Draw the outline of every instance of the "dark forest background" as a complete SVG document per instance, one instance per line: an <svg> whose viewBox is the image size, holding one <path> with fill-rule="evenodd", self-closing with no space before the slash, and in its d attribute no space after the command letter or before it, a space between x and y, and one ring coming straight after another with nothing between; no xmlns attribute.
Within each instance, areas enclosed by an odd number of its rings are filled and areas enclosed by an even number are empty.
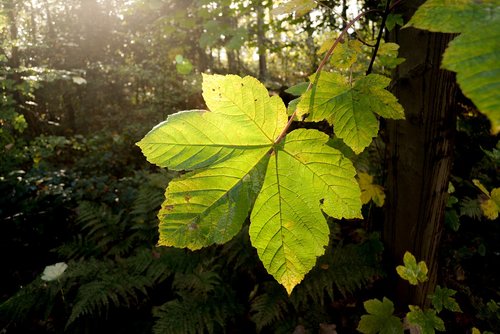
<svg viewBox="0 0 500 334"><path fill-rule="evenodd" d="M201 93L201 73L252 75L260 79L273 94L280 95L287 103L295 97L284 90L307 79L322 59L318 52L325 41L337 36L352 16L366 9L385 8L377 1L324 0L314 11L291 13L278 8L279 1L233 0L1 0L0 7L0 169L0 333L151 333L336 333L355 333L366 299L387 297L398 298L390 283L397 264L384 252L383 223L388 212L371 202L363 207L364 221L329 221L331 236L329 248L291 296L266 273L248 239L247 225L230 243L195 251L155 246L158 238L156 213L164 199L165 186L177 174L148 164L135 144L155 125L176 111L205 108ZM480 207L486 198L471 180L478 179L489 191L498 185L499 137L491 134L489 121L461 94L453 108L453 160L438 259L437 284L456 290L462 313L445 312L441 314L450 333L469 333L473 327L496 332L500 329L500 292L497 272L500 265L500 220L486 217ZM354 161L358 170L367 171L388 190L386 141L389 136L383 123L379 138ZM365 72L381 23L381 12L373 12L359 21L348 37L365 42L352 71ZM381 48L373 71L392 75L394 50ZM58 280L47 281L40 279L45 267L63 261L69 267ZM405 316L407 305L397 303L397 315ZM388 42L391 38L392 26L383 34Z"/></svg>

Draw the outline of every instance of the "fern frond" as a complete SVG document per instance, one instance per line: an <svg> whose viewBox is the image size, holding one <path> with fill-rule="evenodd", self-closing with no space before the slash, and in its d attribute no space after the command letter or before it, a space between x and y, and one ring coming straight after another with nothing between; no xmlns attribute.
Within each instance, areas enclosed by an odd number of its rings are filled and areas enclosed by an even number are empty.
<svg viewBox="0 0 500 334"><path fill-rule="evenodd" d="M467 216L474 219L478 220L482 217L482 212L480 207L480 203L478 199L472 199L468 197L466 197L461 201L460 206L460 215L463 216Z"/></svg>
<svg viewBox="0 0 500 334"><path fill-rule="evenodd" d="M288 299L282 287L274 282L269 282L265 286L265 293L257 296L251 300L250 316L252 321L256 324L257 330L259 332L264 328L284 319L288 312Z"/></svg>
<svg viewBox="0 0 500 334"><path fill-rule="evenodd" d="M370 282L384 275L380 263L380 258L383 247L377 236L373 236L362 244L351 244L344 246L341 245L332 250L327 250L326 254L318 259L316 267L307 275L302 283L296 287L296 291L291 296L292 303L298 308L313 302L323 305L326 295L330 300L334 300L334 287L344 296L366 286Z"/></svg>
<svg viewBox="0 0 500 334"><path fill-rule="evenodd" d="M181 290L195 291L198 293L205 295L209 293L214 291L217 286L221 284L221 279L219 275L213 271L206 271L202 268L198 268L194 272L183 274L182 273L176 274L173 284L174 288Z"/></svg>
<svg viewBox="0 0 500 334"><path fill-rule="evenodd" d="M111 262L106 261L107 265L93 277L86 276L95 270L95 265L100 266L100 264L94 263L89 263L90 268L84 277L80 277L80 281L86 282L79 286L71 313L67 322L66 327L67 327L80 317L87 315L93 315L106 316L111 307L129 307L133 304L137 304L141 298L147 298L147 289L152 286L151 280L147 277L143 275L129 272L128 268L120 266L113 266ZM73 271L72 277L74 279L75 273Z"/></svg>
<svg viewBox="0 0 500 334"><path fill-rule="evenodd" d="M57 282L45 282L39 279L37 279L20 289L16 294L0 304L0 318L6 321L22 323L28 319L33 315L38 315L45 319L48 317L54 305L56 299L60 297L60 289Z"/></svg>
<svg viewBox="0 0 500 334"><path fill-rule="evenodd" d="M225 328L230 321L232 317L241 312L241 306L234 304L235 296L229 296L220 289L208 298L201 298L197 295L193 295L189 293L182 294L181 298L170 301L153 310L153 314L157 319L153 328L153 333L164 334L164 333L179 334L214 333L217 328L221 329Z"/></svg>

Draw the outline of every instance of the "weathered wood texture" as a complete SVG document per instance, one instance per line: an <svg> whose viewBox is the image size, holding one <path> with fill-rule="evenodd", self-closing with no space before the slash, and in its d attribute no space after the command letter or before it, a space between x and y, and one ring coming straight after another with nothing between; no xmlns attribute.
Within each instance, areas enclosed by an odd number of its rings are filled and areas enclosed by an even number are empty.
<svg viewBox="0 0 500 334"><path fill-rule="evenodd" d="M429 267L429 281L415 288L400 279L396 282L396 292L398 300L403 304L428 305L429 301L427 297L435 288L438 270L437 256L444 219L447 191L453 155L453 142L456 118L454 110L456 106L455 99L457 88L453 73L441 70L440 65L443 52L452 36L443 34L438 34L410 28L394 31L390 39L400 45L400 56L407 60L398 67L392 89L405 109L406 121L388 121L387 132L388 175L386 187L387 191L387 213L384 228L384 239L389 257L393 264L402 264L404 251L410 251L416 256L417 261L424 260ZM399 12L403 14L406 22L416 9L424 1L415 1L400 7Z"/></svg>

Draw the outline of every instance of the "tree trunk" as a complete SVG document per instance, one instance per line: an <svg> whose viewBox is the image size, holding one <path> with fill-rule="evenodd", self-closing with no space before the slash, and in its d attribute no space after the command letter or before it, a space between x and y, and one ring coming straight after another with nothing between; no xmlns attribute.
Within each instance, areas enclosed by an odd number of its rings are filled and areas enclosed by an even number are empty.
<svg viewBox="0 0 500 334"><path fill-rule="evenodd" d="M264 81L267 79L267 72L266 49L265 41L264 20L264 9L262 3L256 3L257 17L257 40L259 60L259 80Z"/></svg>
<svg viewBox="0 0 500 334"><path fill-rule="evenodd" d="M453 73L440 70L442 54L452 36L432 33L411 28L407 28L400 30L396 29L390 39L400 45L400 56L407 60L398 67L395 80L394 92L405 109L406 121L387 121L387 139L388 166L386 219L384 229L384 239L390 261L393 265L402 264L403 255L407 251L413 253L418 261L425 260L429 270L429 281L414 287L401 279L397 279L396 288L397 300L404 305L412 304L424 307L430 302L426 296L434 291L438 270L437 255L443 224L448 185L452 163L453 143L456 118L454 111L457 88ZM399 12L403 15L406 23L423 0L399 4Z"/></svg>

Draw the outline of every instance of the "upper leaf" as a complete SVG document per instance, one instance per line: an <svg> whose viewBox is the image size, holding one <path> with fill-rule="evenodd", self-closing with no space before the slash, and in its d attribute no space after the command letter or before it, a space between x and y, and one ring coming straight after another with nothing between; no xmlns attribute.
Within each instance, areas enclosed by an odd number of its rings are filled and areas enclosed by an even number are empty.
<svg viewBox="0 0 500 334"><path fill-rule="evenodd" d="M444 323L442 319L436 315L436 311L431 309L423 311L417 306L409 305L410 310L407 314L407 319L410 324L416 325L420 327L422 334L434 334L436 330L441 331L445 331L445 327Z"/></svg>
<svg viewBox="0 0 500 334"><path fill-rule="evenodd" d="M338 151L326 145L328 136L318 131L298 129L290 133L271 155L262 189L255 203L251 216L250 235L252 243L257 249L259 256L267 270L271 274L291 293L293 287L299 283L305 275L315 264L317 256L322 255L328 243L329 229L322 211L335 218L361 218L360 209L360 196L359 187L353 182L355 170L351 162Z"/></svg>
<svg viewBox="0 0 500 334"><path fill-rule="evenodd" d="M373 74L360 78L351 86L348 79L337 73L322 72L316 82L315 74L309 78L315 82L314 88L304 94L297 108L297 116L306 116L306 121L320 121L325 120L334 125L334 132L340 138L356 153L362 152L371 142L373 137L377 136L379 123L374 113L387 118L404 119L404 112L402 107L394 96L384 88L388 86L390 79L381 75Z"/></svg>
<svg viewBox="0 0 500 334"><path fill-rule="evenodd" d="M400 277L404 279L409 281L409 284L416 285L420 282L424 282L428 279L427 274L428 270L426 265L424 261L421 261L417 264L415 257L411 253L407 251L404 255L403 262L404 260L404 266L397 266L396 270Z"/></svg>
<svg viewBox="0 0 500 334"><path fill-rule="evenodd" d="M491 22L485 22L481 25L477 24L476 32L466 31L456 38L450 43L443 56L443 60L442 64L444 68L457 73L457 80L464 94L471 99L480 111L488 116L492 123L492 130L496 134L500 129L500 42L500 10L497 15L497 19Z"/></svg>
<svg viewBox="0 0 500 334"><path fill-rule="evenodd" d="M475 1L471 0L427 0L416 12L407 25L436 32L455 33L461 33L461 35L454 39L444 53L442 65L446 69L457 72L457 81L465 95L471 99L481 112L487 115L492 123L492 132L497 133L500 129L500 84L500 42L500 7L498 1L492 0Z"/></svg>
<svg viewBox="0 0 500 334"><path fill-rule="evenodd" d="M495 0L483 0L479 1L469 0L428 0L420 6L405 27L413 27L427 30L435 32L452 33L460 33L466 31L469 27L474 25L478 22L494 20L496 15L498 15L498 2Z"/></svg>
<svg viewBox="0 0 500 334"><path fill-rule="evenodd" d="M364 306L369 315L363 315L359 323L357 330L365 334L374 334L378 333L385 334L395 334L404 333L403 329L403 325L400 319L393 315L394 311L394 304L388 299L385 296L382 301L374 299L364 302Z"/></svg>

